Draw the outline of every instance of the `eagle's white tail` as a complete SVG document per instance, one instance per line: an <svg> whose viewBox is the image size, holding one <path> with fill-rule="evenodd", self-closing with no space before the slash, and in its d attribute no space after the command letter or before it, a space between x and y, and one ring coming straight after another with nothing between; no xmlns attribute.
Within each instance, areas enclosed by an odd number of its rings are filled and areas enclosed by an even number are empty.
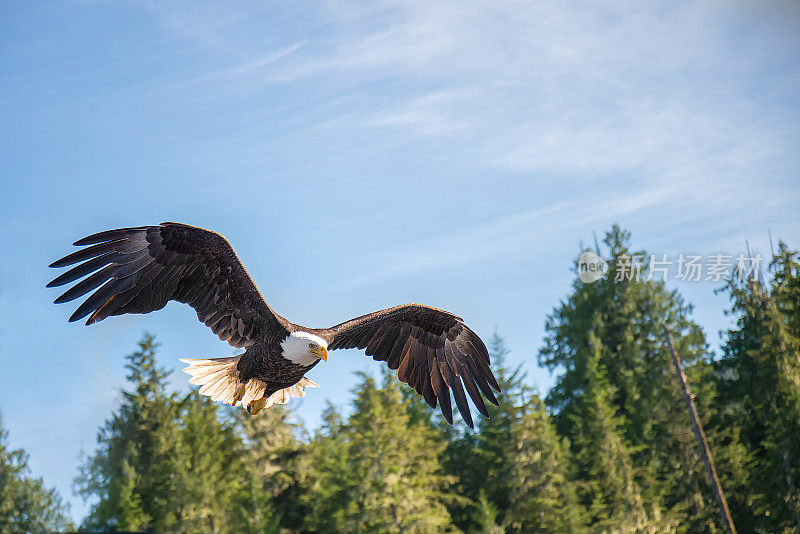
<svg viewBox="0 0 800 534"><path fill-rule="evenodd" d="M219 401L237 406L248 406L250 402L261 399L266 394L266 384L259 379L250 379L245 386L244 394L240 400L234 402L236 392L242 384L237 367L240 356L208 359L181 359L180 361L190 366L182 370L192 376L189 382L201 386L198 393L209 396L213 401ZM285 404L293 397L303 397L305 388L321 387L304 376L299 382L287 388L276 391L267 400L263 408L267 408L275 404Z"/></svg>

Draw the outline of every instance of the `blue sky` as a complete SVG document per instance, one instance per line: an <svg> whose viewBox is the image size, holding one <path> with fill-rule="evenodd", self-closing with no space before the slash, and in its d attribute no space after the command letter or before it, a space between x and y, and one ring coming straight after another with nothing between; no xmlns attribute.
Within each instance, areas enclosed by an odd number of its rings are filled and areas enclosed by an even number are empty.
<svg viewBox="0 0 800 534"><path fill-rule="evenodd" d="M74 307L51 305L58 293L43 286L56 275L46 265L70 251L73 240L103 229L173 220L214 229L227 236L273 308L293 322L322 327L376 309L414 300L456 312L485 338L497 327L512 350L511 363L524 363L531 382L545 392L553 379L535 365L545 317L567 292L580 242L589 243L616 221L633 232L634 244L657 253L739 253L745 241L767 254L767 231L800 247L800 54L800 9L791 2L613 2L605 6L576 2L185 2L85 1L3 3L0 11L0 157L3 164L0 203L0 314L0 408L13 445L28 449L33 469L71 501L77 518L86 508L70 491L81 451L92 451L97 428L115 407L124 378L123 359L145 330L159 336L161 364L179 370L178 357L216 357L233 353L182 306L174 303L154 315L111 318L91 328L65 322ZM292 405L309 425L315 425L325 400L346 404L356 370L377 370L372 360L348 350L314 369L310 377L324 386ZM695 318L706 328L714 348L724 325L725 296L714 296L715 283L673 283L696 307ZM185 391L185 377L175 374L172 385Z"/></svg>

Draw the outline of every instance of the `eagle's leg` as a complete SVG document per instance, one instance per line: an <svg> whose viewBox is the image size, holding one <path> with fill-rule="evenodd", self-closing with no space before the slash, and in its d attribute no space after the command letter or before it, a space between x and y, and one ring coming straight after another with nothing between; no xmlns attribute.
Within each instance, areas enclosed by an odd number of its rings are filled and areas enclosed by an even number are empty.
<svg viewBox="0 0 800 534"><path fill-rule="evenodd" d="M265 396L260 399L251 401L247 406L247 410L250 415L255 415L259 413L263 409L267 402L268 398Z"/></svg>
<svg viewBox="0 0 800 534"><path fill-rule="evenodd" d="M234 405L241 401L244 396L246 388L246 384L242 383L236 389L233 397L232 404Z"/></svg>

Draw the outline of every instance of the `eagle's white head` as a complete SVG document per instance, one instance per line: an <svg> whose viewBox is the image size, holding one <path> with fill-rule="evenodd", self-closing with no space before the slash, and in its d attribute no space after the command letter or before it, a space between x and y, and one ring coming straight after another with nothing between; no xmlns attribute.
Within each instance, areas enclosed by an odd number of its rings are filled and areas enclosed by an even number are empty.
<svg viewBox="0 0 800 534"><path fill-rule="evenodd" d="M306 366L316 362L321 359L327 361L328 357L327 344L325 340L318 336L308 332L299 331L290 333L288 337L282 341L281 345L282 349L282 356L294 363Z"/></svg>

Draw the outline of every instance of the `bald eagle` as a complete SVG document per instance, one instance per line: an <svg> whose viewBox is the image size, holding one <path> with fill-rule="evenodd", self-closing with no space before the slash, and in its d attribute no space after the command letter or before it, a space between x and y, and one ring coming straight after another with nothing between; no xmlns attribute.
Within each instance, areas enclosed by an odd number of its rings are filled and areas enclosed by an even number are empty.
<svg viewBox="0 0 800 534"><path fill-rule="evenodd" d="M183 359L192 384L201 385L199 392L217 401L246 408L252 415L276 403L284 404L292 397L303 397L305 388L320 387L304 375L322 360L327 362L330 349L358 348L397 372L398 379L415 389L433 409L438 404L445 419L452 425L451 390L462 419L472 428L473 424L465 390L480 413L489 417L481 395L496 406L498 402L492 390L501 391L489 366L490 358L482 340L456 316L448 312L418 304L401 305L364 315L325 329L307 328L290 322L270 309L229 243L221 234L178 223L165 224L108 230L78 240L74 245L85 247L49 265L56 269L82 262L48 283L49 288L81 280L56 299L55 303L68 302L95 290L69 318L70 323L88 315L87 326L113 315L151 312L163 308L171 299L194 307L200 321L231 346L246 349L240 356L209 359Z"/></svg>

